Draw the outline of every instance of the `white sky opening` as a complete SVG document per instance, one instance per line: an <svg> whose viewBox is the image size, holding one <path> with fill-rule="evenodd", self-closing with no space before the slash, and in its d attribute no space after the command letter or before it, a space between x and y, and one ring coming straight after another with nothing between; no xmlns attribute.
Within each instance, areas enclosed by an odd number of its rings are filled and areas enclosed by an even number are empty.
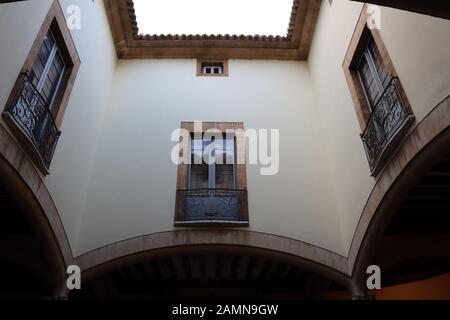
<svg viewBox="0 0 450 320"><path fill-rule="evenodd" d="M165 34L204 34L257 35L286 36L292 9L293 0L133 0L140 34Z"/></svg>

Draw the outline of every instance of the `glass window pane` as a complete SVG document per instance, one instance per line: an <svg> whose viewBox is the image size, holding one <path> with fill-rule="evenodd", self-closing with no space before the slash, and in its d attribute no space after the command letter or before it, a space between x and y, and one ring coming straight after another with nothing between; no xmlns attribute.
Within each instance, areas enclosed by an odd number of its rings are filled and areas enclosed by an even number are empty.
<svg viewBox="0 0 450 320"><path fill-rule="evenodd" d="M192 164L191 167L190 185L190 189L207 189L208 187L208 166L207 164L203 164L199 165Z"/></svg>
<svg viewBox="0 0 450 320"><path fill-rule="evenodd" d="M32 83L37 87L49 106L57 92L60 79L64 71L64 61L59 51L55 46L56 45L55 40L50 30L45 36L31 70L30 75ZM54 55L51 54L53 50Z"/></svg>
<svg viewBox="0 0 450 320"><path fill-rule="evenodd" d="M202 139L191 139L191 163L190 178L190 182L189 189L208 189L208 164L205 163L203 157L205 146L207 146L206 142Z"/></svg>
<svg viewBox="0 0 450 320"><path fill-rule="evenodd" d="M202 140L197 139L193 139L192 141L191 139L191 163L194 164L202 164L203 160L203 151Z"/></svg>
<svg viewBox="0 0 450 320"><path fill-rule="evenodd" d="M234 181L234 166L235 162L234 149L234 138L225 138L221 144L222 148L221 152L222 164L216 164L216 187L220 189L234 189L235 186Z"/></svg>
<svg viewBox="0 0 450 320"><path fill-rule="evenodd" d="M42 46L39 52L38 53L36 61L37 60L39 59L41 62L41 63L45 65L46 64L48 60L50 55L50 51L49 51L44 47L46 46Z"/></svg>
<svg viewBox="0 0 450 320"><path fill-rule="evenodd" d="M216 188L223 189L234 189L234 165L235 161L234 152L234 138L219 138L211 139L211 137L204 137L201 139L191 139L191 159L190 188L195 189L202 188L207 189L209 186L209 172L210 174L209 165L215 165L215 174L214 178ZM212 153L213 149L216 161L214 164L209 164L209 153Z"/></svg>
<svg viewBox="0 0 450 320"><path fill-rule="evenodd" d="M52 84L52 85L56 85L57 81L58 83L59 75L57 69L55 68L53 64L49 68L47 77Z"/></svg>
<svg viewBox="0 0 450 320"><path fill-rule="evenodd" d="M45 96L47 100L47 104L53 109L51 105L52 101L58 90L58 86L64 70L63 65L62 59L58 51L56 53L53 60L48 70L46 78L42 88L42 92ZM56 110L51 110L54 111Z"/></svg>
<svg viewBox="0 0 450 320"><path fill-rule="evenodd" d="M44 68L44 66L39 58L35 61L35 62L32 68L30 75L31 80L33 84L33 85L37 86L42 75Z"/></svg>
<svg viewBox="0 0 450 320"><path fill-rule="evenodd" d="M374 76L369 66L369 62L367 61L366 56L364 56L360 64L358 71L360 75L363 87L369 100L368 102L372 108L373 108L379 94L379 91L376 85Z"/></svg>
<svg viewBox="0 0 450 320"><path fill-rule="evenodd" d="M45 47L45 45L42 45L34 63L32 67L31 73L32 79L34 84L37 85L41 78L42 77L45 66L46 65L50 54Z"/></svg>
<svg viewBox="0 0 450 320"><path fill-rule="evenodd" d="M372 38L369 43L368 50L369 50L374 61L374 65L375 65L378 76L385 87L388 77L388 73L382 59L381 54L374 40Z"/></svg>
<svg viewBox="0 0 450 320"><path fill-rule="evenodd" d="M224 156L225 152L224 147L224 140L222 139L216 139L213 146L215 151L215 156L216 164L223 164L224 162Z"/></svg>
<svg viewBox="0 0 450 320"><path fill-rule="evenodd" d="M49 50L47 51L51 51L55 43L55 40L53 35L51 31L49 31L46 35L43 42L44 46Z"/></svg>
<svg viewBox="0 0 450 320"><path fill-rule="evenodd" d="M232 165L224 164L222 165L216 165L216 188L223 189L234 189L234 166Z"/></svg>
<svg viewBox="0 0 450 320"><path fill-rule="evenodd" d="M51 100L52 95L53 91L53 87L48 79L49 78L47 78L42 87L41 92L42 95L45 99L48 104Z"/></svg>
<svg viewBox="0 0 450 320"><path fill-rule="evenodd" d="M53 62L54 67L60 72L63 70L65 65L61 55L59 51L59 49L56 54L55 58Z"/></svg>

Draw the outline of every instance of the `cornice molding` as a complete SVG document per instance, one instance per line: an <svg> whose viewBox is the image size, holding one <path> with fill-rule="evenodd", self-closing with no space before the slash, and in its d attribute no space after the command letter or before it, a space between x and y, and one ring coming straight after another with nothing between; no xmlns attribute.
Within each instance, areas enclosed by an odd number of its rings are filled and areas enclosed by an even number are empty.
<svg viewBox="0 0 450 320"><path fill-rule="evenodd" d="M306 60L308 55L316 22L321 4L321 0L293 0L292 10L286 36L256 35L239 35L221 34L217 35L199 34L164 34L160 35L140 34L137 22L133 0L104 0L119 60L120 59L153 58L170 58L227 59L237 58L244 59Z"/></svg>

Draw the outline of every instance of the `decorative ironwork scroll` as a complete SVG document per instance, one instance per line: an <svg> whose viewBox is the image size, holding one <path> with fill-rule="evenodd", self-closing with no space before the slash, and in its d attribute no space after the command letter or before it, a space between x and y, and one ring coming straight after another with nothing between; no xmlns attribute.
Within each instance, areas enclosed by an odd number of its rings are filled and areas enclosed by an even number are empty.
<svg viewBox="0 0 450 320"><path fill-rule="evenodd" d="M391 141L398 131L401 129L408 119L410 115L405 107L398 89L398 78L394 77L391 80L389 84L376 104L374 109L369 118L364 132L361 136L365 149L372 173L379 162L379 161L386 147Z"/></svg>
<svg viewBox="0 0 450 320"><path fill-rule="evenodd" d="M19 76L19 85L14 97L12 104L5 111L11 116L15 123L31 142L39 154L46 168L49 168L55 148L61 133L56 126L55 121L48 104L33 84L27 74L24 73Z"/></svg>

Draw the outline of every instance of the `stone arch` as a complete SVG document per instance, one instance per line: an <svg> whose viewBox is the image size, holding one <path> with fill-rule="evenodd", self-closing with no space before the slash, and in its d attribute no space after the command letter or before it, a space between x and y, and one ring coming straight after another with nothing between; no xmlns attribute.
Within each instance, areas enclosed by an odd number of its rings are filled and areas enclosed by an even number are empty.
<svg viewBox="0 0 450 320"><path fill-rule="evenodd" d="M30 227L34 243L27 249L22 246L23 250L30 250L29 256L36 256L37 269L41 276L47 276L46 280L50 285L52 294L56 296L64 293L66 266L73 262L71 249L64 229L56 208L49 193L44 184L40 175L31 162L5 129L0 125L0 184L2 188L15 204L20 212L16 213L23 215L26 222ZM7 252L3 252L5 257L11 257ZM35 251L39 249L39 256Z"/></svg>
<svg viewBox="0 0 450 320"><path fill-rule="evenodd" d="M350 271L356 291L366 291L362 287L365 282L366 269L374 255L375 249L379 244L389 223L410 191L433 166L438 160L448 155L450 143L450 97L448 97L430 111L430 112L407 136L380 175L362 213L353 239L348 258Z"/></svg>

